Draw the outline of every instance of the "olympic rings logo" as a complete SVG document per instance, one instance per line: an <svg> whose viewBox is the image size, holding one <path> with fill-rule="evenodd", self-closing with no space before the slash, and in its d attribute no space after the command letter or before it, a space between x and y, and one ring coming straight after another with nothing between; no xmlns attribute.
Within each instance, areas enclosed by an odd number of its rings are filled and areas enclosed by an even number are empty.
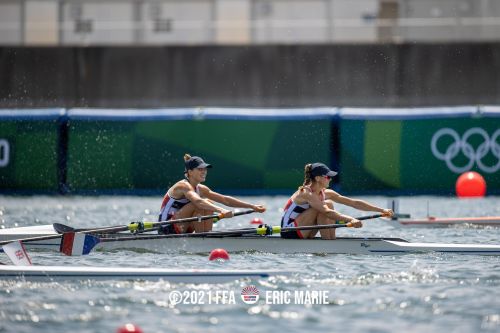
<svg viewBox="0 0 500 333"><path fill-rule="evenodd" d="M500 136L500 129L497 129L490 138L487 132L481 128L475 127L467 130L461 138L456 131L450 128L443 128L437 131L433 136L431 142L431 149L434 156L439 159L445 161L447 166L452 172L461 173L471 170L476 162L479 169L487 173L496 173L500 168L500 144L496 141ZM449 135L454 141L444 152L438 151L437 144L440 139ZM469 160L465 166L456 166L452 161L461 151ZM498 160L496 164L491 166L485 165L482 160L490 151ZM478 135L482 137L483 141L475 150L467 140L473 135Z"/></svg>

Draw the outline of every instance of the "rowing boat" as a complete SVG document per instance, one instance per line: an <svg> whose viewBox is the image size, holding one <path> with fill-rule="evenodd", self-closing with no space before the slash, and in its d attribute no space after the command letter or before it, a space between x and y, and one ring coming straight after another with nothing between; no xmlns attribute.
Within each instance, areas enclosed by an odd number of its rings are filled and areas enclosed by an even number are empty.
<svg viewBox="0 0 500 333"><path fill-rule="evenodd" d="M390 220L395 222L400 225L407 226L413 226L436 227L443 227L455 225L463 225L467 224L485 226L500 226L500 216L492 216L490 217L460 217L448 218L430 217L419 219L400 219Z"/></svg>
<svg viewBox="0 0 500 333"><path fill-rule="evenodd" d="M128 234L122 234L114 237L101 238L101 242L96 246L96 250L106 251L127 249L132 250L149 251L161 253L207 253L216 248L223 248L230 252L253 251L273 253L303 253L348 254L393 254L431 252L489 255L500 255L500 245L480 244L426 243L413 243L400 238L360 238L340 237L335 240L325 240L318 238L305 240L301 239L284 239L277 236L250 236L228 237L213 236L207 237L189 237L189 235L179 235L182 237L174 237L166 235L142 235L132 236ZM0 231L0 239L19 239L34 235L41 235L45 231L47 236L57 234L51 225L34 227L14 228L23 230L18 231L5 229ZM59 250L61 240L54 239L25 243L26 248Z"/></svg>
<svg viewBox="0 0 500 333"><path fill-rule="evenodd" d="M133 281L137 280L148 281L155 281L162 280L174 283L225 283L245 278L254 279L268 278L272 276L287 274L286 272L275 270L258 271L252 270L218 270L198 269L180 270L168 269L105 267L74 266L70 267L66 266L22 266L0 265L0 280L22 279L26 281L62 281L85 280L120 280Z"/></svg>

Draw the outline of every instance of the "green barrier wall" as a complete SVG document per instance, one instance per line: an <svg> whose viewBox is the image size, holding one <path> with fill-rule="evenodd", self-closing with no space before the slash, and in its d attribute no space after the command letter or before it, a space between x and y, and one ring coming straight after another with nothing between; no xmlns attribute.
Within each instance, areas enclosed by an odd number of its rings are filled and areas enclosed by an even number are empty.
<svg viewBox="0 0 500 333"><path fill-rule="evenodd" d="M58 153L59 149L59 117L64 114L64 110L34 110L30 111L0 111L0 191L57 191L59 187Z"/></svg>
<svg viewBox="0 0 500 333"><path fill-rule="evenodd" d="M29 110L0 110L0 191L80 193L163 191L183 176L183 153L202 156L215 167L210 170L206 184L214 189L239 190L245 193L290 191L302 183L304 164L320 160L341 171L334 184L340 185L343 193L369 192L406 194L419 193L453 193L456 180L461 173L471 170L479 172L486 179L489 194L499 193L500 187L500 106L415 109L346 109L325 108L303 109L216 109L106 110L73 109Z"/></svg>
<svg viewBox="0 0 500 333"><path fill-rule="evenodd" d="M307 162L316 161L330 162L331 120L293 121L265 120L189 120L115 121L70 120L69 131L67 182L71 191L92 190L116 190L131 189L164 190L183 177L183 153L201 156L214 166L209 172L206 184L212 188L225 189L256 189L260 190L291 189L300 185L303 179L303 167Z"/></svg>
<svg viewBox="0 0 500 333"><path fill-rule="evenodd" d="M456 180L461 173L470 170L479 172L485 179L490 190L500 189L500 118L484 118L462 117L447 119L442 118L398 120L342 120L340 124L341 148L341 179L342 189L348 191L386 190L393 189L408 192L439 192L454 193Z"/></svg>

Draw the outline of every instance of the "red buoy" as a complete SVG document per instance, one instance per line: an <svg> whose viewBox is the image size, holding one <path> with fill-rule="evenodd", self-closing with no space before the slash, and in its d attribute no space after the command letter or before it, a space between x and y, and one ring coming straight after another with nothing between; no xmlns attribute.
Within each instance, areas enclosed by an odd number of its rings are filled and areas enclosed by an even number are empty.
<svg viewBox="0 0 500 333"><path fill-rule="evenodd" d="M224 249L219 248L217 249L212 250L209 256L209 260L211 261L216 260L230 260L228 252Z"/></svg>
<svg viewBox="0 0 500 333"><path fill-rule="evenodd" d="M262 225L263 223L262 219L260 218L255 218L251 220L250 223L251 224L258 225Z"/></svg>
<svg viewBox="0 0 500 333"><path fill-rule="evenodd" d="M122 326L117 329L116 333L143 333L143 331L137 326L133 324L129 323L126 324Z"/></svg>
<svg viewBox="0 0 500 333"><path fill-rule="evenodd" d="M461 174L458 178L456 182L456 193L458 197L484 197L486 193L486 183L483 177L479 173L475 172L468 172Z"/></svg>

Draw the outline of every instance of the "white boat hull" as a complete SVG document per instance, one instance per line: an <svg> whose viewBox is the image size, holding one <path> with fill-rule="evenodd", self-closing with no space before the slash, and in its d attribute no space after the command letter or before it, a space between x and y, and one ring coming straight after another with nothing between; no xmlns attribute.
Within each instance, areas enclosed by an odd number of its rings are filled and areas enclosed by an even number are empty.
<svg viewBox="0 0 500 333"><path fill-rule="evenodd" d="M284 239L277 237L231 237L217 238L187 237L185 238L167 238L132 240L100 243L95 247L97 251L126 250L149 251L159 253L207 253L216 248L223 248L230 252L254 251L272 253L306 253L329 254L395 254L429 252L437 252L484 255L500 255L500 245L451 244L447 243L413 243L402 240L359 238L339 238L333 241L329 240L316 239L306 240ZM59 242L51 240L34 243L25 243L26 249L42 249L59 250Z"/></svg>
<svg viewBox="0 0 500 333"><path fill-rule="evenodd" d="M230 252L251 251L274 253L358 254L391 254L425 252L431 251L469 254L500 255L500 245L441 244L435 243L411 243L401 239L361 238L339 238L335 240L324 240L317 238L308 240L296 239L283 239L279 237L242 237L204 238L174 238L126 241L122 242L108 242L99 244L97 248L108 250L115 250L133 247L138 249L159 252L176 252L207 253L216 248L223 248Z"/></svg>
<svg viewBox="0 0 500 333"><path fill-rule="evenodd" d="M224 283L233 281L244 278L257 279L267 278L273 275L280 275L287 274L286 272L270 270L266 271L238 270L218 270L198 269L184 270L140 268L99 267L77 266L73 267L63 266L22 266L0 265L0 280L22 279L26 281L63 281L86 280L125 280L130 281L134 280L153 281L163 280L175 283Z"/></svg>

